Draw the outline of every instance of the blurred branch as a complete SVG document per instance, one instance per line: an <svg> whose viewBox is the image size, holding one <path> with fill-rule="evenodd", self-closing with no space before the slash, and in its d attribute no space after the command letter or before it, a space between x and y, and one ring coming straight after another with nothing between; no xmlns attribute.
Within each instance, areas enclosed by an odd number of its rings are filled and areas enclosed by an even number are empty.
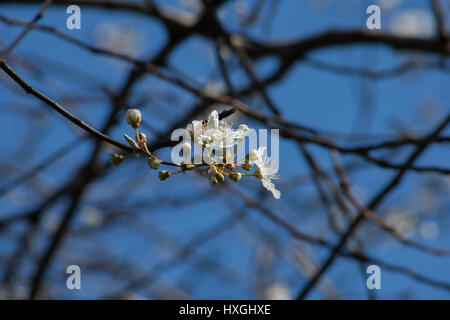
<svg viewBox="0 0 450 320"><path fill-rule="evenodd" d="M428 135L426 137L423 142L416 147L416 149L408 158L404 163L402 167L396 174L372 199L366 207L371 211L375 210L382 201L390 192L396 188L411 165L426 149L429 145L432 139L439 135L441 131L443 131L450 121L450 115L447 115L441 123ZM326 259L319 270L315 274L300 291L296 299L304 299L317 282L333 263L342 247L346 244L347 240L363 220L365 216L360 212L340 238L338 242Z"/></svg>
<svg viewBox="0 0 450 320"><path fill-rule="evenodd" d="M384 79L397 76L420 69L430 69L444 71L450 71L450 67L446 66L439 62L432 62L408 61L397 66L387 70L377 71L369 69L363 68L356 68L344 66L340 66L317 60L310 58L306 58L305 62L307 65L330 72L347 75L361 76L369 78L375 80Z"/></svg>
<svg viewBox="0 0 450 320"><path fill-rule="evenodd" d="M13 41L9 47L0 52L0 59L2 59L8 56L14 49L23 39L27 34L28 32L32 30L33 26L41 19L45 12L54 0L46 0L39 11L32 20L28 23L27 23L26 27L18 37Z"/></svg>
<svg viewBox="0 0 450 320"><path fill-rule="evenodd" d="M374 214L372 210L362 206L352 191L346 174L338 159L338 157L335 151L331 151L331 155L335 168L337 174L339 178L342 192L354 207L358 210L359 214L364 215L365 218L373 222L379 226L384 230L390 235L401 242L402 244L437 255L446 255L450 254L450 249L439 249L427 246L413 241L406 238L393 227L390 226L379 217Z"/></svg>
<svg viewBox="0 0 450 320"><path fill-rule="evenodd" d="M439 0L431 0L431 3L432 9L435 19L438 32L438 36L440 40L441 41L445 44L447 38L445 30L445 24L443 16L441 7L439 3Z"/></svg>
<svg viewBox="0 0 450 320"><path fill-rule="evenodd" d="M4 60L0 60L0 67L5 73L9 75L12 80L22 87L25 92L34 96L52 108L73 123L86 131L92 135L117 147L125 151L134 152L134 151L131 147L111 138L103 133L95 129L84 122L72 114L63 107L56 102L46 96L32 87L28 84L13 70L8 66Z"/></svg>

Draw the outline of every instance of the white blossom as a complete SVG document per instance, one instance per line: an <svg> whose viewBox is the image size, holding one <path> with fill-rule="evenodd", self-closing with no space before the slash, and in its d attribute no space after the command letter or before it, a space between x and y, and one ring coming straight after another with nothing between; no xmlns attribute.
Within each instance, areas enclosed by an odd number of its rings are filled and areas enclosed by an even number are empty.
<svg viewBox="0 0 450 320"><path fill-rule="evenodd" d="M206 131L204 130L202 137L205 142L206 148L213 148L217 146L221 148L226 148L234 146L236 144L234 138L234 132L223 120L219 120L218 112L215 110L211 112L208 118Z"/></svg>
<svg viewBox="0 0 450 320"><path fill-rule="evenodd" d="M257 150L256 149L252 149L251 151L250 149L249 156L249 160L252 161L257 161L259 158L259 154Z"/></svg>
<svg viewBox="0 0 450 320"><path fill-rule="evenodd" d="M203 143L201 136L202 134L202 122L200 121L195 120L191 123L186 126L185 137L187 140L191 140L195 143L202 145Z"/></svg>
<svg viewBox="0 0 450 320"><path fill-rule="evenodd" d="M208 117L206 123L195 120L187 126L185 136L196 143L210 149L214 149L214 147L225 148L232 147L249 135L250 129L245 125L241 125L235 132L224 120L219 120L219 113L214 109Z"/></svg>
<svg viewBox="0 0 450 320"><path fill-rule="evenodd" d="M277 173L278 169L276 162L267 158L267 147L262 146L257 149L258 156L257 160L253 161L258 167L258 174L264 187L268 190L271 191L275 199L279 199L281 195L280 191L276 189L274 183L270 180L274 179L278 179Z"/></svg>
<svg viewBox="0 0 450 320"><path fill-rule="evenodd" d="M238 126L234 133L234 139L235 139L239 142L243 140L250 134L250 130L248 126L244 124L242 124Z"/></svg>

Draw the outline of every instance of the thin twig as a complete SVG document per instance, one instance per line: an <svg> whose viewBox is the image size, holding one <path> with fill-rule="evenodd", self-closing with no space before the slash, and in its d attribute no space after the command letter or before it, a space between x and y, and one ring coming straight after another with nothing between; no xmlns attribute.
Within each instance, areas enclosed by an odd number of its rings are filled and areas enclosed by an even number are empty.
<svg viewBox="0 0 450 320"><path fill-rule="evenodd" d="M33 28L34 25L41 19L45 12L49 7L52 4L53 0L46 0L42 6L40 10L35 16L27 25L25 29L22 32L11 44L11 45L1 52L0 53L0 59L2 59L8 56L14 49Z"/></svg>

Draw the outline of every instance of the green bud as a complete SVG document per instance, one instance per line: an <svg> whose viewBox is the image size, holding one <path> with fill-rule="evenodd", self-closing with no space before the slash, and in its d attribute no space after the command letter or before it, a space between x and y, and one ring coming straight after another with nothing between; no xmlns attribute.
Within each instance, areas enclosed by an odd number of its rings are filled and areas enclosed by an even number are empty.
<svg viewBox="0 0 450 320"><path fill-rule="evenodd" d="M252 169L253 165L252 163L248 162L246 162L242 167L244 170L249 171Z"/></svg>
<svg viewBox="0 0 450 320"><path fill-rule="evenodd" d="M134 128L138 128L140 125L142 118L141 112L137 109L128 109L126 113L126 119L127 123L131 125Z"/></svg>
<svg viewBox="0 0 450 320"><path fill-rule="evenodd" d="M115 166L119 166L125 159L125 157L121 155L117 154L111 154L110 159L110 163Z"/></svg>
<svg viewBox="0 0 450 320"><path fill-rule="evenodd" d="M135 149L139 149L139 147L135 140L134 140L130 137L128 135L124 134L124 137L130 145L132 147Z"/></svg>
<svg viewBox="0 0 450 320"><path fill-rule="evenodd" d="M151 169L157 170L159 167L162 161L158 159L149 158L148 161L148 163Z"/></svg>
<svg viewBox="0 0 450 320"><path fill-rule="evenodd" d="M139 140L141 144L146 144L147 142L147 138L145 134L143 133L139 133Z"/></svg>
<svg viewBox="0 0 450 320"><path fill-rule="evenodd" d="M241 178L241 174L238 172L234 172L234 173L230 175L230 179L236 182L238 182Z"/></svg>
<svg viewBox="0 0 450 320"><path fill-rule="evenodd" d="M159 179L162 181L166 180L170 175L170 173L166 170L161 170L158 174Z"/></svg>
<svg viewBox="0 0 450 320"><path fill-rule="evenodd" d="M209 181L212 186L214 186L218 185L219 182L218 181L216 177L214 176L213 176L209 178Z"/></svg>
<svg viewBox="0 0 450 320"><path fill-rule="evenodd" d="M183 164L184 169L188 170L192 170L193 169L197 166L193 164Z"/></svg>
<svg viewBox="0 0 450 320"><path fill-rule="evenodd" d="M261 168L257 168L254 172L254 176L258 179L263 179L263 176L260 169Z"/></svg>
<svg viewBox="0 0 450 320"><path fill-rule="evenodd" d="M217 181L220 183L224 181L225 180L224 176L220 173L219 172L216 176Z"/></svg>

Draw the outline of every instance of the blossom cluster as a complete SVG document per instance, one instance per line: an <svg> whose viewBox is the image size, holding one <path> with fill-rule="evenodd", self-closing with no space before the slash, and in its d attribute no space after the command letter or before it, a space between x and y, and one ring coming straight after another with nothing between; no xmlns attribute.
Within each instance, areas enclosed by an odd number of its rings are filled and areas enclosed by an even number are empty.
<svg viewBox="0 0 450 320"><path fill-rule="evenodd" d="M266 146L250 150L244 159L237 159L237 153L243 142L251 134L248 125L242 124L235 129L225 120L219 118L219 114L216 110L212 111L206 120L195 120L188 124L184 132L184 141L190 141L182 143L181 148L184 160L180 163L168 163L160 160L148 151L146 135L138 131L142 118L140 111L136 109L129 109L126 114L126 121L136 130L136 140L124 134L126 141L135 149L135 154L144 153L148 158L148 162L151 169L158 169L161 164L177 166L180 170L172 172L165 170L161 170L158 175L161 180L165 180L171 176L188 171L195 171L200 172L207 176L211 185L215 186L225 181L225 176L237 183L243 177L253 177L259 179L264 187L273 193L274 198L279 199L281 194L276 188L272 180L278 178L278 168L276 162L268 158ZM191 143L202 151L202 159L200 163L191 160ZM118 165L131 155L111 154L111 161L112 165ZM255 170L250 173L255 164Z"/></svg>

